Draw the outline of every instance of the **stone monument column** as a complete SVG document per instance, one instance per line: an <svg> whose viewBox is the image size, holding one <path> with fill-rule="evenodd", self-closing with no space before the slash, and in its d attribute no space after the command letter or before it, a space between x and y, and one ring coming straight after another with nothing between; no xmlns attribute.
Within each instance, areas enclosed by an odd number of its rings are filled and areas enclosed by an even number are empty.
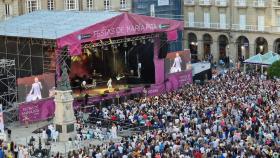
<svg viewBox="0 0 280 158"><path fill-rule="evenodd" d="M61 79L57 84L57 89L55 95L54 101L55 103L55 115L53 121L54 124L56 129L59 133L59 141L68 141L70 137L71 138L73 139L76 135L76 130L74 124L76 121L73 108L73 102L74 98L73 97L71 88L67 71L66 65L65 62L62 66L62 72Z"/></svg>

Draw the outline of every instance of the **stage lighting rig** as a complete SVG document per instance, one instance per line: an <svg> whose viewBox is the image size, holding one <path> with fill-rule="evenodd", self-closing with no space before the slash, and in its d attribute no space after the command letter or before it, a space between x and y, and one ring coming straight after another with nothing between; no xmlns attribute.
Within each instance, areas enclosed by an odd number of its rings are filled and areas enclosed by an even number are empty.
<svg viewBox="0 0 280 158"><path fill-rule="evenodd" d="M124 48L128 47L128 42L132 42L132 45L135 46L137 45L137 41L142 42L140 43L146 44L146 40L150 41L152 43L154 42L154 38L159 37L159 34L150 34L152 35L147 35L131 37L128 38L128 37L122 39L118 39L114 40L110 39L106 41L104 41L100 40L99 42L95 43L89 43L84 45L83 48L88 48L93 49L95 47L100 47L105 50L106 50L105 46L113 45L120 46L122 44Z"/></svg>

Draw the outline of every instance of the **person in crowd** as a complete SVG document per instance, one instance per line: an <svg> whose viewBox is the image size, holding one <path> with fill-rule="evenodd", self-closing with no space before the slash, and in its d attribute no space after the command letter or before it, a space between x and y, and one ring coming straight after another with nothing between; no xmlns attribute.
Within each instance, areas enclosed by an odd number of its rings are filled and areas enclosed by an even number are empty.
<svg viewBox="0 0 280 158"><path fill-rule="evenodd" d="M117 128L115 124L113 124L111 129L111 133L112 139L116 139L117 137Z"/></svg>

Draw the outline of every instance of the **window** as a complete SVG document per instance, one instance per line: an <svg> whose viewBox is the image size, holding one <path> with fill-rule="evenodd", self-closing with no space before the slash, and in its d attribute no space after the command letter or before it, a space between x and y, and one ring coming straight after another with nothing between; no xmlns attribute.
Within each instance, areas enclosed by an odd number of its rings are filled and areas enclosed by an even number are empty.
<svg viewBox="0 0 280 158"><path fill-rule="evenodd" d="M246 0L239 0L240 7L241 6L246 6Z"/></svg>
<svg viewBox="0 0 280 158"><path fill-rule="evenodd" d="M257 3L258 6L260 7L264 7L265 5L265 0L258 0Z"/></svg>
<svg viewBox="0 0 280 158"><path fill-rule="evenodd" d="M222 13L220 15L220 28L225 29L226 27L226 14Z"/></svg>
<svg viewBox="0 0 280 158"><path fill-rule="evenodd" d="M41 1L39 0L26 0L26 12L30 13L31 12L41 9Z"/></svg>
<svg viewBox="0 0 280 158"><path fill-rule="evenodd" d="M54 0L48 0L48 10L54 10Z"/></svg>
<svg viewBox="0 0 280 158"><path fill-rule="evenodd" d="M194 12L188 12L188 17L189 27L194 27Z"/></svg>
<svg viewBox="0 0 280 158"><path fill-rule="evenodd" d="M90 11L94 10L94 0L87 0L87 6L86 6L88 11Z"/></svg>
<svg viewBox="0 0 280 158"><path fill-rule="evenodd" d="M277 19L276 27L277 25L277 31L280 32L280 16L278 14Z"/></svg>
<svg viewBox="0 0 280 158"><path fill-rule="evenodd" d="M137 9L144 9L146 7L145 3L141 0L136 1L138 2L134 2L135 5Z"/></svg>
<svg viewBox="0 0 280 158"><path fill-rule="evenodd" d="M209 28L210 28L210 14L208 13L204 13L204 27Z"/></svg>
<svg viewBox="0 0 280 158"><path fill-rule="evenodd" d="M104 10L110 10L111 8L111 1L109 0L104 0Z"/></svg>
<svg viewBox="0 0 280 158"><path fill-rule="evenodd" d="M240 15L239 20L240 29L243 30L247 29L246 28L246 15Z"/></svg>
<svg viewBox="0 0 280 158"><path fill-rule="evenodd" d="M125 9L127 7L126 0L120 0L120 7L121 9Z"/></svg>
<svg viewBox="0 0 280 158"><path fill-rule="evenodd" d="M264 16L258 16L258 31L264 31Z"/></svg>
<svg viewBox="0 0 280 158"><path fill-rule="evenodd" d="M150 16L155 17L155 6L156 5L152 4L150 6Z"/></svg>
<svg viewBox="0 0 280 158"><path fill-rule="evenodd" d="M280 26L280 16L279 14L276 18L277 18L276 22L277 20L276 25L276 26Z"/></svg>
<svg viewBox="0 0 280 158"><path fill-rule="evenodd" d="M5 17L8 17L12 15L12 9L10 5L11 4L5 4Z"/></svg>
<svg viewBox="0 0 280 158"><path fill-rule="evenodd" d="M79 7L78 3L78 0L65 0L65 10L78 10L78 5Z"/></svg>

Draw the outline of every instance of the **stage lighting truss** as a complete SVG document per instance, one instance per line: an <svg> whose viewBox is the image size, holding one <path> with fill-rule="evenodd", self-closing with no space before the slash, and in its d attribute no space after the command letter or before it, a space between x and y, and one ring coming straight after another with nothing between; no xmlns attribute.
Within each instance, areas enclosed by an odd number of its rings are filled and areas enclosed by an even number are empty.
<svg viewBox="0 0 280 158"><path fill-rule="evenodd" d="M134 47L135 46L137 45L137 41L142 42L140 43L146 44L146 40L150 41L152 43L154 42L154 38L159 37L159 34L152 34L150 35L138 36L120 39L114 40L109 39L108 41L104 41L100 40L100 42L94 43L94 42L86 44L82 47L85 49L91 49L95 50L97 48L95 47L100 47L104 50L108 50L108 47L106 46L112 45L112 48L115 48L121 44L123 44L124 47L127 47L127 45L130 41Z"/></svg>

